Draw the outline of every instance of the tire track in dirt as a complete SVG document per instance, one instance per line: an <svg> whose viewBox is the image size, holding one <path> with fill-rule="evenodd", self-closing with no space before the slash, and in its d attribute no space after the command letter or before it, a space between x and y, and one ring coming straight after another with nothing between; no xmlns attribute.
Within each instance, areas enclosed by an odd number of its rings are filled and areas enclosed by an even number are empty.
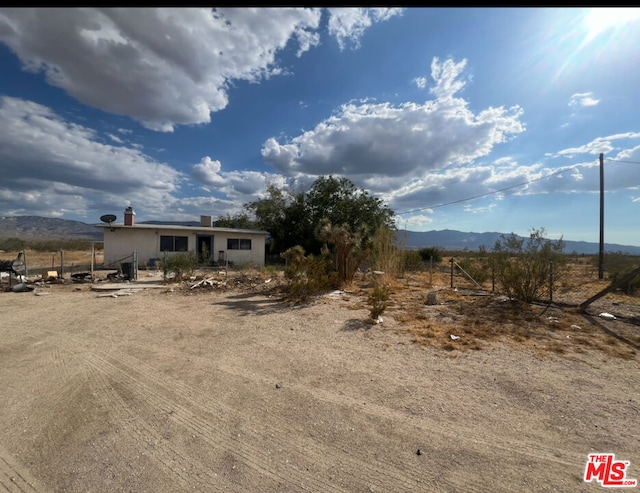
<svg viewBox="0 0 640 493"><path fill-rule="evenodd" d="M132 370L140 372L144 376L153 380L155 385L162 387L175 394L183 402L190 402L204 410L218 409L218 411L233 416L237 419L243 418L235 409L212 400L176 379L164 374L159 375L157 370L145 363L125 353L121 353L114 364L125 364L122 368L124 372L128 373ZM397 467L380 461L374 462L357 460L346 452L341 454L338 461L347 466L353 471L363 471L362 477L366 477L366 482L389 491L411 491L415 491L415 479L408 478L403 474L399 474ZM335 456L336 452L335 448L319 443L316 438L314 442L303 448L298 446L297 451L299 456L306 456L312 464L324 464L328 468L333 462L327 462L325 458ZM221 372L232 375L239 376L248 381L259 382L267 387L273 385L270 380L248 377L245 372L234 372L224 368L218 368ZM291 449L296 446L289 441L285 442L278 441L281 446ZM329 402L333 405L345 406L337 398L331 401L325 399L324 402ZM424 479L424 471L420 471L416 478ZM293 434L293 429L287 428L286 434ZM322 489L316 491L326 491L326 485L321 485Z"/></svg>
<svg viewBox="0 0 640 493"><path fill-rule="evenodd" d="M362 400L341 395L319 388L287 383L287 388L301 395L311 395L314 401L325 403L347 409L357 409L359 413L387 421L394 430L406 436L416 436L416 428L423 436L435 438L441 446L447 448L452 436L463 436L466 442L477 444L471 448L482 449L487 461L498 460L500 455L495 451L506 451L506 456L520 457L527 463L534 460L556 466L560 463L575 469L576 463L562 458L561 451L555 448L544 447L540 443L509 438L500 439L480 431L477 426L460 424L442 426L442 422L434 422L432 427L420 419L397 410L368 402L366 408L362 408ZM399 457L396 463L377 460L360 461L342 453L338 460L352 471L356 471L372 485L390 491L400 491L404 482L408 491L415 491L416 478L424 484L429 482L423 464L417 461L414 465ZM184 401L191 401L205 409L222 408L223 412L237 414L236 410L212 401L181 382L163 374L159 377L156 369L144 362L122 352L117 359L124 364L123 371L128 367L155 378L158 386L172 389ZM468 471L449 470L447 479L438 477L439 484L447 484L454 490L464 484L467 492L485 492L484 488L466 484ZM218 364L217 370L223 373L240 377L245 380L259 383L267 387L272 386L274 380L247 372L244 368ZM322 462L325 457L336 456L336 449L317 442L323 438L315 436L312 446L316 453L311 452L310 446L299 450L300 454L309 456L313 453L314 460ZM148 349L141 345L129 344L129 348ZM388 481L376 479L386 475ZM288 435L295 432L291 429L287 429ZM570 452L565 452L564 457L571 456ZM405 474L397 474L400 468ZM287 442L286 446L292 448L292 444ZM158 351L168 356L172 354ZM190 358L200 358L191 354Z"/></svg>
<svg viewBox="0 0 640 493"><path fill-rule="evenodd" d="M50 490L38 484L37 480L33 478L27 469L10 455L7 450L0 446L0 492L15 493L49 493Z"/></svg>
<svg viewBox="0 0 640 493"><path fill-rule="evenodd" d="M113 373L105 370L104 366L92 358L86 359L89 366L90 381L98 399L104 403L122 428L136 443L138 453L144 454L149 458L160 463L164 469L170 471L170 475L178 484L181 490L185 491L192 488L193 484L197 483L200 490L217 491L230 491L228 487L211 489L221 479L202 467L198 467L196 462L177 451L163 435L157 423L151 423L147 421L148 416L143 416L139 413L139 409L133 409L113 387L115 382ZM150 451L154 452L150 455L146 455Z"/></svg>
<svg viewBox="0 0 640 493"><path fill-rule="evenodd" d="M168 416L173 421L216 448L221 448L235 456L241 456L249 466L279 483L294 483L287 472L277 474L264 465L268 460L268 456L256 461L254 456L264 454L257 449L248 454L240 451L251 447L239 439L236 439L217 429L204 419L179 404L177 399L170 399L135 376L139 372L133 367L120 368L83 347L76 339L56 334L60 339L60 344L70 350L70 345L75 346L77 356L82 357L91 369L91 381L96 384L96 392L114 413L128 433L132 435L137 442L144 445L141 450L151 447L157 452L161 463L178 477L183 486L187 487L193 482L194 476L185 477L180 470L192 470L197 467L193 458L185 457L172 447L159 431L164 425L159 416ZM211 491L212 484L224 484L219 491L227 492L235 490L231 483L225 484L223 478L203 466L199 466L196 475L207 477L206 481L199 481L207 491ZM120 393L114 389L114 384L130 391L140 403L134 408L125 401ZM323 482L317 491L329 491L333 489L331 485ZM300 484L311 482L310 478L306 478ZM117 356L112 355L112 359L117 360ZM208 408L201 412L211 412Z"/></svg>
<svg viewBox="0 0 640 493"><path fill-rule="evenodd" d="M112 353L108 361L89 351L76 340L63 338L61 343L67 345L71 342L82 353L82 357L104 375L108 375L143 398L145 403L144 408L136 409L136 414L145 413L146 419L153 420L160 410L166 414L172 411L170 418L215 447L224 449L233 455L241 459L250 467L271 478L278 483L295 484L304 490L311 486L313 491L348 491L332 482L311 476L290 466L274 463L266 452L250 444L256 442L257 433L245 430L243 439L233 437L228 433L219 429L203 418L200 414L219 414L231 416L238 420L244 419L238 412L211 399L204 399L192 388L168 376L161 374L145 363L123 353ZM415 491L415 480L399 474L395 468L390 468L381 463L375 465L365 462L355 460L348 455L342 454L339 461L351 470L358 471L372 484L390 491ZM311 447L300 448L291 455L305 458L309 464L323 464L328 470L335 461L328 462L325 458L334 456L337 450L318 444ZM280 443L281 447L290 449L293 445L289 441ZM180 402L196 408L195 413Z"/></svg>

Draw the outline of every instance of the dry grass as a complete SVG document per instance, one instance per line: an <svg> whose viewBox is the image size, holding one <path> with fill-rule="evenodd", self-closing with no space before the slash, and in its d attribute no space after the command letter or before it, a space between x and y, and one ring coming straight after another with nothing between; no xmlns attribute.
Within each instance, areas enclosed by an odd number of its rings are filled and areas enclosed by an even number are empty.
<svg viewBox="0 0 640 493"><path fill-rule="evenodd" d="M573 271L568 282L563 288L562 299L570 301L548 304L524 304L513 301L490 290L483 291L471 286L450 289L450 276L435 273L432 285L429 284L429 274L417 273L394 283L390 306L385 313L401 323L399 330L411 335L413 343L448 351L482 350L496 343L532 350L540 354L554 353L570 357L588 350L596 349L608 356L629 359L635 358L640 344L640 331L637 325L619 321L613 330L610 322L601 322L595 317L580 313L576 306L607 286L609 282L589 279L584 275L577 275L585 269ZM635 307L640 316L640 304L638 299L616 293L607 295L601 305L617 307L622 305ZM429 291L436 291L439 305L425 305Z"/></svg>
<svg viewBox="0 0 640 493"><path fill-rule="evenodd" d="M35 270L47 268L53 270L59 270L61 263L61 251L51 252L40 252L35 250L25 249L24 254L28 270ZM74 266L85 266L90 265L92 251L89 249L85 251L83 250L78 251L64 250L64 261L66 272ZM97 250L95 260L97 266L103 263L103 250ZM17 257L19 252L6 252L1 254L3 259L12 259Z"/></svg>

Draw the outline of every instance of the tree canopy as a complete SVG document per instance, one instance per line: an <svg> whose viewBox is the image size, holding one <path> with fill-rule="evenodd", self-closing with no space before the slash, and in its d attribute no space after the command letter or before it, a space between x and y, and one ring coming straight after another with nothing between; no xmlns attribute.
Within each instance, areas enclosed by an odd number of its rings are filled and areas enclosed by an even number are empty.
<svg viewBox="0 0 640 493"><path fill-rule="evenodd" d="M272 238L272 253L280 253L297 245L302 246L307 253L319 254L324 243L319 234L321 225L328 222L335 227L347 229L355 234L361 231L373 236L382 227L394 229L394 212L386 206L382 200L372 196L365 190L357 187L346 177L321 176L312 185L309 190L293 193L282 190L274 185L267 186L267 197L245 204L245 208L252 213L259 228L268 231Z"/></svg>

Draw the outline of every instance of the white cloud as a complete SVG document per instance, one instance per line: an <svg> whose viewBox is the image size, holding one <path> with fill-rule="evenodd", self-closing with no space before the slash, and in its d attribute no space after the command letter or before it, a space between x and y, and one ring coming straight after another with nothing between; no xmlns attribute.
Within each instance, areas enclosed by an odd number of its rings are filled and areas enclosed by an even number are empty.
<svg viewBox="0 0 640 493"><path fill-rule="evenodd" d="M275 56L294 38L298 43L298 55L319 43L317 31L322 13L317 9L275 8L262 9L246 8L208 9L204 8L71 8L67 9L21 8L0 10L0 41L5 43L18 55L25 69L34 72L44 72L49 83L61 88L81 102L111 113L130 116L152 130L172 131L176 125L200 124L210 122L210 114L227 107L229 85L235 80L257 81L281 72Z"/></svg>
<svg viewBox="0 0 640 493"><path fill-rule="evenodd" d="M400 8L333 8L329 9L329 20L328 24L329 34L333 35L337 40L340 50L344 50L349 42L355 48L360 47L360 40L366 30L374 23L388 20L394 16L402 14L404 9Z"/></svg>
<svg viewBox="0 0 640 493"><path fill-rule="evenodd" d="M578 154L588 154L597 155L601 153L608 154L615 150L616 148L614 141L624 140L626 141L640 138L640 133L630 132L625 133L596 138L589 142L581 146L569 148L558 151L555 155L560 156L572 157Z"/></svg>
<svg viewBox="0 0 640 493"><path fill-rule="evenodd" d="M495 146L524 131L524 125L520 119L523 113L521 108L489 108L473 114L467 102L455 94L465 86L459 79L466 61L458 63L448 60L441 63L435 58L431 66L433 83L431 91L437 98L423 103L410 102L395 106L389 103L351 103L343 105L334 115L317 124L315 128L281 144L273 137L263 144L262 156L285 176L292 177L326 175L330 174L347 176L360 186L364 186L376 193L387 193L410 184L422 183L430 173L452 166L468 164L491 153Z"/></svg>
<svg viewBox="0 0 640 493"><path fill-rule="evenodd" d="M600 100L595 98L593 92L586 92L584 93L576 93L571 96L569 103L569 107L584 107L595 106L599 104Z"/></svg>
<svg viewBox="0 0 640 493"><path fill-rule="evenodd" d="M261 194L265 192L267 183L272 183L277 186L282 187L286 185L286 181L284 177L280 175L246 170L244 171L232 171L226 172L222 171L222 164L218 161L206 156L197 164L192 167L192 176L198 181L208 186L207 189L218 192L232 200L239 206L246 202L255 200Z"/></svg>
<svg viewBox="0 0 640 493"><path fill-rule="evenodd" d="M20 210L38 215L51 216L66 211L74 211L81 215L90 211L108 208L123 209L130 202L161 209L169 208L178 189L185 176L169 166L158 162L134 149L100 143L94 130L71 122L64 119L45 106L15 98L1 97L0 102L0 169L0 210Z"/></svg>
<svg viewBox="0 0 640 493"><path fill-rule="evenodd" d="M416 85L418 88L423 89L427 87L427 85L428 81L426 77L417 77L413 79L413 81Z"/></svg>

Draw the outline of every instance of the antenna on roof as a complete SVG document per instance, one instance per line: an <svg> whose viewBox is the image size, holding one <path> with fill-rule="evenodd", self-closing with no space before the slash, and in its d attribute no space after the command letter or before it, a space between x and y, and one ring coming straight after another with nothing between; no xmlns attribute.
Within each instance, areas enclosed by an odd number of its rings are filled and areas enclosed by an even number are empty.
<svg viewBox="0 0 640 493"><path fill-rule="evenodd" d="M116 215L110 214L105 214L100 217L101 221L108 224L111 229L111 231L114 231L114 227L113 229L112 224L117 218Z"/></svg>

